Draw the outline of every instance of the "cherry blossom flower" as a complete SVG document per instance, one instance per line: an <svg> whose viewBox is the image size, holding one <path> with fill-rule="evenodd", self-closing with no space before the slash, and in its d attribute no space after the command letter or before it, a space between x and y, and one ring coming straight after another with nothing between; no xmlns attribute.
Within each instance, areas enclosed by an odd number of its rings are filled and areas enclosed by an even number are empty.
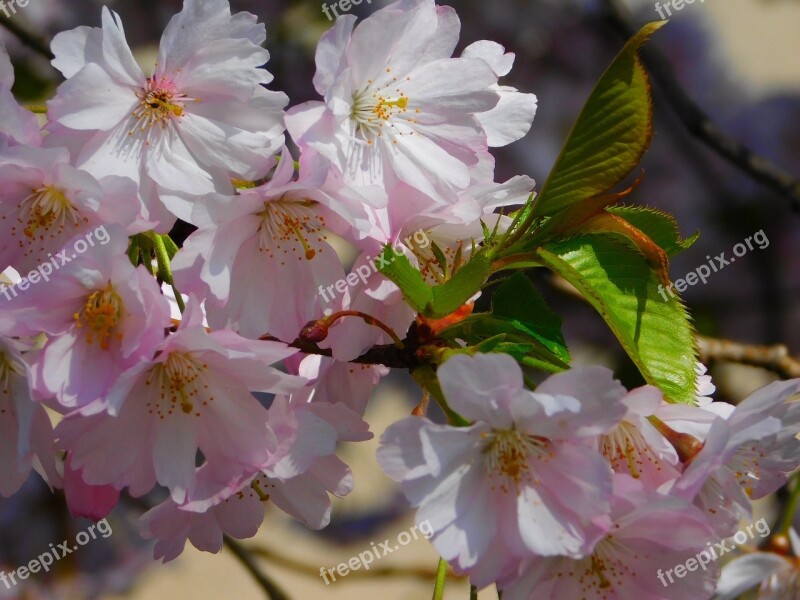
<svg viewBox="0 0 800 600"><path fill-rule="evenodd" d="M190 220L199 226L199 230L190 236L174 260L174 277L181 290L204 297L209 323L216 328L228 328L253 339L268 334L287 341L293 341L307 323L324 315L323 301L317 290L344 278L345 274L337 254L327 240L328 229L347 236L352 230L369 230L371 226L361 198L326 192L319 181L293 181L293 161L286 150L276 172L269 182L261 186L243 191L235 197L211 197L196 205Z"/></svg>
<svg viewBox="0 0 800 600"><path fill-rule="evenodd" d="M208 333L202 323L203 315L195 299L191 298L177 333L159 343L153 360L141 362L122 374L111 388L106 402L95 403L67 416L59 425L56 432L62 448L70 452L73 468L82 469L84 481L92 485L113 485L118 488L129 487L132 495L139 496L150 490L157 482L168 488L174 501L180 504L188 499L203 500L193 494L197 485L195 470L197 450L202 451L206 462L233 479L266 463L277 442L267 423L265 412L250 391L285 393L302 386L306 380L279 372L270 365L294 354L295 350L276 342L253 342L223 330ZM201 493L214 495L219 489L203 489Z"/></svg>
<svg viewBox="0 0 800 600"><path fill-rule="evenodd" d="M431 540L441 555L461 571L472 571L473 582L480 586L491 583L514 568L524 557L560 555L580 558L590 553L593 546L607 531L612 473L604 459L587 444L587 439L610 432L626 412L620 401L627 392L604 368L579 368L547 378L533 393L524 388L520 367L510 356L499 354L469 356L457 355L437 370L442 390L451 408L474 423L462 428L437 425L425 418L411 417L391 426L383 437L378 459L386 474L398 481L413 506L418 506L417 521L429 520L436 533Z"/></svg>
<svg viewBox="0 0 800 600"><path fill-rule="evenodd" d="M99 177L121 174L139 182L150 220L168 230L172 222L156 197L162 189L196 195L219 191L232 191L230 177L252 180L265 174L272 155L283 143L282 109L288 103L285 94L266 90L262 85L271 82L272 76L260 67L268 61L269 53L259 46L265 41L265 29L248 12L231 15L228 0L186 0L183 10L170 21L162 38L154 73L147 77L137 64L127 44L119 17L104 7L101 29L84 27L62 33L53 40L54 64L67 78L49 104L49 115L54 123L49 142L71 147L75 164Z"/></svg>
<svg viewBox="0 0 800 600"><path fill-rule="evenodd" d="M787 474L800 466L800 442L795 437L800 430L800 403L786 401L800 391L800 379L772 383L753 393L732 410L716 408L723 403L714 403L705 407L706 411L720 410L726 418L718 417L712 423L703 441L703 448L690 462L670 493L692 500L706 513L721 537L732 535L739 520L750 517L752 513L751 499L759 499L776 490L786 482Z"/></svg>
<svg viewBox="0 0 800 600"><path fill-rule="evenodd" d="M719 571L706 546L714 538L714 534L701 512L680 499L663 496L651 490L645 490L642 484L625 475L616 475L611 515L614 522L612 530L594 546L592 553L584 558L552 557L531 559L520 566L516 579L502 586L504 599L513 600L579 598L586 600L625 600L636 597L657 600L707 599L712 596ZM695 567L679 578L663 572L671 567L685 563L689 559L695 560ZM697 567L697 554L706 552L707 562L702 569Z"/></svg>
<svg viewBox="0 0 800 600"><path fill-rule="evenodd" d="M67 247L67 242L79 234L85 234L103 224L127 223L126 233L133 234L143 230L137 220L140 206L136 197L136 188L133 182L124 178L110 176L98 181L86 172L75 169L69 163L69 153L65 148L45 149L17 146L0 151L0 179L3 183L0 193L0 264L4 267L10 265L23 275L49 261Z"/></svg>
<svg viewBox="0 0 800 600"><path fill-rule="evenodd" d="M190 502L181 506L170 499L144 514L139 523L144 537L157 539L153 557L167 562L179 556L188 540L200 550L215 553L221 549L223 533L242 539L254 537L263 519L265 503L269 501L311 528L321 529L329 523L331 511L330 493L342 498L353 490L353 479L349 467L334 455L340 441L363 441L371 438L367 424L355 413L342 404L294 402L283 396L278 396L268 411L270 425L278 440L278 447L269 460L254 477L250 476L238 485L232 485L213 502ZM207 464L198 470L198 487L209 487L216 477Z"/></svg>
<svg viewBox="0 0 800 600"><path fill-rule="evenodd" d="M489 140L499 144L523 135L532 122L535 100L502 103L495 69L500 61L488 50L474 49L470 56L450 58L458 40L460 24L453 8L436 6L433 0L402 0L375 12L356 27L354 16L342 16L322 38L317 49L314 85L325 100L308 102L289 110L286 127L305 154L307 147L325 158L344 175L346 182L358 186L376 184L389 188L399 180L434 197L441 192L464 189L473 181L471 174L481 173L480 179L491 177L494 162L488 152ZM513 123L501 131L493 129L499 121ZM527 127L518 125L527 120Z"/></svg>
<svg viewBox="0 0 800 600"><path fill-rule="evenodd" d="M83 407L96 401L104 401L122 373L143 361L151 359L170 324L168 302L161 294L158 284L143 266L134 269L126 254L128 238L120 227L109 226L103 237L105 244L98 243L57 270L51 280L31 287L12 298L8 305L19 326L23 325L32 333L45 332L48 337L42 348L31 356L32 384L46 398L54 397L63 408Z"/></svg>

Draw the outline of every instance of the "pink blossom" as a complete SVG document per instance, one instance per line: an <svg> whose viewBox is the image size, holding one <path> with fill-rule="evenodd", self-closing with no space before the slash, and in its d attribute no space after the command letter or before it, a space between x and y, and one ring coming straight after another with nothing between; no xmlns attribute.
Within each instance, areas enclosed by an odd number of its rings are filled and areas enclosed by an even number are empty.
<svg viewBox="0 0 800 600"><path fill-rule="evenodd" d="M612 475L609 465L586 441L612 430L626 412L620 401L626 392L605 368L580 368L550 377L533 392L525 389L519 365L509 355L480 353L473 358L462 354L450 359L437 370L442 389L450 407L474 424L461 428L437 425L425 418L411 417L391 426L383 436L378 458L386 474L398 481L413 506L418 506L417 521L429 520L435 532L432 540L440 554L459 570L472 572L473 581L482 587L511 571L524 557L562 555L578 558L585 556L607 531Z"/></svg>
<svg viewBox="0 0 800 600"><path fill-rule="evenodd" d="M277 442L267 423L265 411L250 392L286 393L306 383L301 378L281 373L269 365L294 354L295 350L276 342L252 342L227 331L207 332L202 323L203 315L195 299L190 299L184 318L176 333L159 344L153 360L141 362L122 374L112 386L106 403L94 404L66 417L56 430L62 448L71 452L72 466L83 471L83 480L92 485L113 485L118 488L129 487L134 497L147 493L157 482L169 489L173 500L181 504L188 499L203 500L194 493L197 486L195 467L197 451L201 450L207 463L230 479L255 470L267 461ZM201 493L213 496L219 489L204 489ZM107 406L109 415L101 412Z"/></svg>
<svg viewBox="0 0 800 600"><path fill-rule="evenodd" d="M265 174L270 158L283 142L282 108L288 103L285 94L263 88L273 77L260 67L268 61L269 53L259 46L265 41L265 29L248 13L231 15L228 0L186 0L183 10L170 21L161 40L158 60L151 76L146 76L137 64L127 44L119 17L104 7L101 29L83 27L56 35L52 46L56 57L52 64L68 78L49 105L49 115L54 122L51 142L71 147L76 165L100 177L112 174L126 176L140 183L140 191L147 206L149 219L167 229L172 221L156 198L163 189L195 195L218 191L232 191L230 177L254 179Z"/></svg>
<svg viewBox="0 0 800 600"><path fill-rule="evenodd" d="M45 149L17 146L0 151L0 210L0 266L12 266L24 276L41 264L48 262L60 252L67 249L67 242L79 234L87 234L102 224L123 223L128 224L127 233L132 234L143 230L136 221L140 207L136 197L136 187L131 180L108 176L100 182L86 172L75 169L69 164L69 154L65 148Z"/></svg>
<svg viewBox="0 0 800 600"><path fill-rule="evenodd" d="M627 600L633 598L652 600L703 600L713 596L718 569L706 546L716 538L701 512L680 499L663 496L651 490L645 490L642 484L625 475L616 475L611 513L614 524L612 530L596 544L590 555L579 559L564 557L535 558L523 563L512 581L502 584L504 600L559 600L563 599L604 600ZM674 577L668 571L690 559L695 560L695 568L684 572L684 577ZM704 551L708 560L702 569L698 568L696 555Z"/></svg>
<svg viewBox="0 0 800 600"><path fill-rule="evenodd" d="M232 483L212 502L190 502L182 506L169 499L141 517L140 526L143 536L157 539L154 554L156 559L172 560L182 552L187 540L200 550L217 553L222 547L222 533L241 539L254 537L263 519L265 502L271 502L309 527L320 530L329 523L331 511L330 493L342 498L353 490L353 480L350 470L335 454L337 444L342 441L360 441L372 438L367 425L357 414L340 404L291 402L287 397L278 396L268 412L270 427L277 437L277 446L267 464L254 476L247 477L239 484ZM206 464L198 470L198 488L217 487L218 475Z"/></svg>
<svg viewBox="0 0 800 600"><path fill-rule="evenodd" d="M104 401L122 373L143 361L150 359L170 326L169 307L155 280L142 266L134 269L126 254L128 239L123 230L115 226L109 226L101 240L84 253L76 256L54 273L53 278L18 292L8 305L17 320L17 326L24 325L33 333L44 332L48 336L42 348L32 356L32 383L44 397L55 397L62 406L68 408L82 407L97 401Z"/></svg>
<svg viewBox="0 0 800 600"><path fill-rule="evenodd" d="M720 536L731 536L739 519L751 517L752 511L750 499L759 499L777 490L786 482L787 474L800 466L800 442L795 437L800 430L800 403L786 401L800 391L800 378L783 382L775 382L753 393L732 410L721 410L727 418L717 417L710 425L701 451L691 460L680 479L676 481L672 493L694 501L696 505L705 511ZM715 403L705 407L705 412L714 410L722 403Z"/></svg>
<svg viewBox="0 0 800 600"><path fill-rule="evenodd" d="M534 119L529 104L505 103L497 108L502 96L496 88L498 74L487 61L489 52L472 52L473 56L450 58L458 40L460 24L453 8L436 6L433 0L402 0L377 11L354 28L356 18L344 15L322 38L317 48L315 86L324 101L307 102L288 111L287 128L300 147L318 152L343 174L346 182L358 186L378 184L390 189L399 180L432 196L448 190L465 189L473 179L470 172L490 176L494 163L488 152L489 138L498 144L524 133L520 122ZM506 120L515 123L502 133L493 131L493 123ZM480 114L493 116L481 121Z"/></svg>
<svg viewBox="0 0 800 600"><path fill-rule="evenodd" d="M291 342L309 321L323 317L324 309L318 289L344 278L345 274L337 254L327 240L328 229L347 236L351 230L367 230L371 227L361 199L347 199L340 193L335 197L320 188L320 181L293 181L293 161L286 150L275 174L269 182L259 187L242 191L235 197L211 197L196 205L190 220L199 226L199 230L190 236L174 260L174 275L180 289L204 297L209 323L216 328L228 327L246 337L255 338L268 334Z"/></svg>

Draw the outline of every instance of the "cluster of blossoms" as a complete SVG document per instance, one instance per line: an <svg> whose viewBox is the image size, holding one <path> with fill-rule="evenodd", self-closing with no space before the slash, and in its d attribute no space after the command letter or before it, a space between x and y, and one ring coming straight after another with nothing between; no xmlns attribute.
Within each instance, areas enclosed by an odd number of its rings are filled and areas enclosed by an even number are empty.
<svg viewBox="0 0 800 600"><path fill-rule="evenodd" d="M0 266L27 275L95 228L106 228L109 243L66 258L51 278L0 301L0 495L13 495L34 468L52 487L63 488L72 513L99 519L111 512L122 491L139 498L161 485L170 496L140 518L141 533L156 540L155 557L172 561L189 541L202 550L218 552L224 536L252 537L263 520L266 500L317 530L330 522L331 495L344 496L354 488L350 470L336 455L337 444L371 439L364 416L372 391L388 370L384 365L352 363L372 348L393 342L387 331L408 331L417 317L396 285L375 270L337 296L320 295L348 276L327 234L339 236L360 250L354 271L392 244L433 284L464 262L488 229L508 226L496 209L524 204L535 186L528 176L495 183L491 148L510 144L530 131L537 98L498 83L512 68L515 56L493 41L477 41L453 58L460 30L456 11L427 0L399 0L362 21L343 15L318 44L314 85L323 99L288 108L285 94L269 90L265 28L250 13L231 14L227 0L189 0L167 26L150 76L134 60L117 15L104 8L101 28L81 27L53 39L54 65L66 78L48 104L46 126L13 100L11 63L0 47ZM506 354L455 355L437 370L447 404L469 422L463 427L438 425L418 415L391 426L383 438L378 461L434 530L433 542L440 554L477 586L496 583L508 600L532 598L709 598L719 577L715 565L664 587L655 574L733 533L740 519L751 517L750 501L777 490L800 461L800 409L785 401L800 389L800 381L772 384L735 408L701 399L697 406L669 405L654 386L627 392L605 368L578 368L552 376L531 392L516 361ZM168 277L155 278L147 242L157 247L179 219L196 229L172 255ZM295 342L309 323L345 313L369 317L337 320L312 354ZM185 310L177 313L162 289L164 279L187 296ZM297 163L284 142L286 130L300 151ZM254 393L272 395L267 409ZM408 243L422 230L427 244Z"/></svg>

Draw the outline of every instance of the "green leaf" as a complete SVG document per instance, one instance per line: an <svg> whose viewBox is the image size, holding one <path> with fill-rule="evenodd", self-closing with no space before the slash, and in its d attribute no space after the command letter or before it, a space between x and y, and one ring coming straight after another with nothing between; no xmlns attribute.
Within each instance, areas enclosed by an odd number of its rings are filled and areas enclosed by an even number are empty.
<svg viewBox="0 0 800 600"><path fill-rule="evenodd" d="M659 246L665 250L669 256L673 256L689 248L699 237L699 232L686 239L682 238L677 223L672 215L649 207L621 206L615 206L606 208L608 212L623 218L644 233Z"/></svg>
<svg viewBox="0 0 800 600"><path fill-rule="evenodd" d="M493 296L491 313L474 314L441 332L440 337L447 340L461 339L473 346L475 350L482 352L504 352L529 365L551 372L558 372L569 368L570 357L561 330L561 319L547 305L528 277L520 272L501 283Z"/></svg>
<svg viewBox="0 0 800 600"><path fill-rule="evenodd" d="M643 257L632 251L620 242L606 236L588 235L565 241L549 244L539 250L541 260L577 288L602 316L648 382L661 388L667 401L691 404L695 398L697 348L693 330L685 308L680 301L659 293L660 282Z"/></svg>
<svg viewBox="0 0 800 600"><path fill-rule="evenodd" d="M656 22L645 25L627 44L600 79L581 112L535 204L534 211L537 216L551 215L566 207L607 191L624 179L640 161L652 139L652 104L649 81L645 69L638 56L638 50L648 37L666 22Z"/></svg>
<svg viewBox="0 0 800 600"><path fill-rule="evenodd" d="M447 340L460 339L473 346L475 351L486 352L504 352L510 354L519 360L527 359L527 364L549 372L559 372L569 368L569 364L537 339L526 332L512 321L507 319L496 317L489 313L480 313L469 316L457 324L442 331L438 337Z"/></svg>
<svg viewBox="0 0 800 600"><path fill-rule="evenodd" d="M387 245L381 255L376 261L380 271L396 284L400 289L409 305L418 312L423 313L431 302L433 295L430 287L426 284L418 270L413 267L405 256L395 254L391 246Z"/></svg>
<svg viewBox="0 0 800 600"><path fill-rule="evenodd" d="M460 268L448 281L441 285L432 288L432 302L426 309L424 313L426 317L435 318L441 318L449 315L456 311L480 290L491 274L491 262L482 252L475 252L467 263Z"/></svg>
<svg viewBox="0 0 800 600"><path fill-rule="evenodd" d="M556 356L566 363L570 363L570 355L562 334L562 319L548 307L544 299L528 277L523 273L516 273L497 288L492 299L492 311L494 316L510 320L517 329L536 339Z"/></svg>

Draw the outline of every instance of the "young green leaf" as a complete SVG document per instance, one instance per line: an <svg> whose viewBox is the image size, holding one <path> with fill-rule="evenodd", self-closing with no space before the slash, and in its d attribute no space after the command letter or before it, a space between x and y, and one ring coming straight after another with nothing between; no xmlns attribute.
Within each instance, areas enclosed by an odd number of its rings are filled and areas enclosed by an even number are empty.
<svg viewBox="0 0 800 600"><path fill-rule="evenodd" d="M426 284L418 270L414 268L405 256L395 254L391 246L387 244L380 257L375 260L379 270L399 287L409 305L418 312L424 312L432 300L431 288Z"/></svg>
<svg viewBox="0 0 800 600"><path fill-rule="evenodd" d="M524 332L537 340L565 363L570 363L570 355L562 334L562 319L548 307L544 299L528 277L523 273L516 273L501 285L497 289L492 299L492 308L494 316L510 320L518 330Z"/></svg>
<svg viewBox="0 0 800 600"><path fill-rule="evenodd" d="M624 179L640 161L652 139L652 104L649 81L645 69L638 56L638 50L647 39L666 22L655 22L644 26L627 44L600 79L581 112L535 204L534 213L538 216L551 215L566 207L607 191Z"/></svg>
<svg viewBox="0 0 800 600"><path fill-rule="evenodd" d="M607 236L586 235L568 240L549 244L539 250L541 260L577 288L602 316L648 382L661 388L668 401L692 404L695 398L697 349L693 330L685 308L679 300L666 298L659 291L660 281L643 257L622 243Z"/></svg>

